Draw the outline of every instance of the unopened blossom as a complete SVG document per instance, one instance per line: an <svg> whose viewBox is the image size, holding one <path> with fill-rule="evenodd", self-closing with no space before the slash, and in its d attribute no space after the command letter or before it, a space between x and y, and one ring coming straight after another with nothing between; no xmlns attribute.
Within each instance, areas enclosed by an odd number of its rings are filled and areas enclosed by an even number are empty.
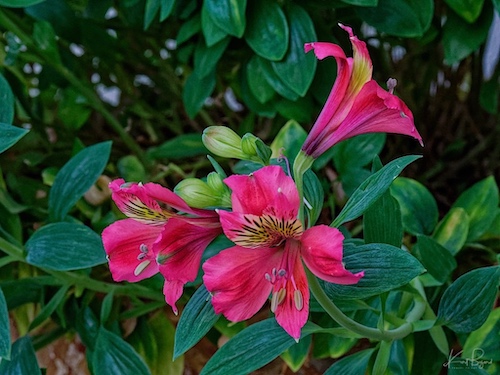
<svg viewBox="0 0 500 375"><path fill-rule="evenodd" d="M217 214L213 211L191 208L178 196L171 191L155 183L140 184L136 183L126 183L121 178L110 183L113 199L117 206L127 217L112 224L105 229L102 234L103 245L108 257L110 270L114 280L134 282L150 277L159 272L165 277L164 292L166 301L177 314L176 302L182 294L184 284L195 279L198 272L203 251L214 238L222 232Z"/></svg>
<svg viewBox="0 0 500 375"><path fill-rule="evenodd" d="M422 139L415 127L412 113L403 101L393 94L395 79L388 82L389 91L384 90L372 78L372 63L365 43L357 38L350 27L339 24L349 35L353 49L353 57L347 57L341 47L335 44L323 42L306 43L305 48L306 52L313 50L318 59L323 59L330 56L335 58L337 63L337 77L330 94L320 114L312 128L302 148L302 153L315 159L331 147L341 141L363 133L384 132L408 135L416 139L422 144Z"/></svg>
<svg viewBox="0 0 500 375"><path fill-rule="evenodd" d="M308 283L303 263L318 277L329 282L341 284L355 284L363 276L363 272L353 274L346 270L342 262L343 246L343 236L336 228L320 225L305 230L297 216L300 202L298 193L293 180L278 166L267 166L249 175L234 175L223 180L232 190L232 211L218 211L224 233L236 245L207 260L203 265L205 286L212 295L212 303L217 314L221 313L232 321L242 321L248 319L258 312L271 295L270 309L274 312L277 322L297 341L300 337L301 329L308 319L309 307L309 292Z"/></svg>

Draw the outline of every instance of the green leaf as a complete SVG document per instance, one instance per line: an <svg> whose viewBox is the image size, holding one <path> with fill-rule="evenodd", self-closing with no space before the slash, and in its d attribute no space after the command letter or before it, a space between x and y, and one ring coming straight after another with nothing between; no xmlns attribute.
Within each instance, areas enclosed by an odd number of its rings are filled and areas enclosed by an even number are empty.
<svg viewBox="0 0 500 375"><path fill-rule="evenodd" d="M461 276L445 291L440 302L438 312L438 321L456 332L471 332L477 329L485 322L493 307L497 295L500 282L500 266L493 266L489 267L484 267L472 270Z"/></svg>
<svg viewBox="0 0 500 375"><path fill-rule="evenodd" d="M294 160L307 136L307 133L300 124L293 120L290 120L281 128L271 144L272 156L273 158L277 158L283 155L287 157L290 160Z"/></svg>
<svg viewBox="0 0 500 375"><path fill-rule="evenodd" d="M8 124L12 124L14 117L14 96L11 89L9 84L2 74L0 74L0 125L3 123ZM2 139L3 137L3 130L2 132Z"/></svg>
<svg viewBox="0 0 500 375"><path fill-rule="evenodd" d="M356 136L341 142L332 148L333 159L337 170L339 174L344 175L355 169L366 166L382 151L386 140L386 133L370 133Z"/></svg>
<svg viewBox="0 0 500 375"><path fill-rule="evenodd" d="M478 329L470 333L463 346L463 350L462 357L467 358L477 358L477 351L480 347L483 359L491 359L494 361L500 361L500 342L499 338L500 328L500 308L497 308L491 312L483 325Z"/></svg>
<svg viewBox="0 0 500 375"><path fill-rule="evenodd" d="M313 225L318 219L320 215L323 208L324 198L324 191L320 181L314 172L309 169L304 175L304 199L307 201L306 208L307 217L309 225Z"/></svg>
<svg viewBox="0 0 500 375"><path fill-rule="evenodd" d="M392 194L398 201L401 209L403 224L406 231L412 234L430 234L434 229L438 221L439 214L436 201L432 195L425 186L415 180L407 178L399 177L393 183L390 189Z"/></svg>
<svg viewBox="0 0 500 375"><path fill-rule="evenodd" d="M309 350L312 342L312 336L307 336L296 343L286 350L281 356L283 360L294 373L298 371L303 365L308 357Z"/></svg>
<svg viewBox="0 0 500 375"><path fill-rule="evenodd" d="M168 18L172 11L175 3L175 0L162 0L161 2L160 21L161 22Z"/></svg>
<svg viewBox="0 0 500 375"><path fill-rule="evenodd" d="M126 181L137 181L137 182L146 180L146 173L145 169L143 165L138 158L134 155L128 155L119 159L117 163L117 167L120 175Z"/></svg>
<svg viewBox="0 0 500 375"><path fill-rule="evenodd" d="M2 289L0 289L0 357L7 360L10 358L11 350L11 341L10 322L8 309L6 300L3 293Z"/></svg>
<svg viewBox="0 0 500 375"><path fill-rule="evenodd" d="M372 6L377 6L379 0L341 0L342 2L353 5L360 6L369 6L374 7Z"/></svg>
<svg viewBox="0 0 500 375"><path fill-rule="evenodd" d="M63 222L45 225L37 230L28 240L26 244L27 262L33 265L48 269L65 271L88 268L101 264L106 263L105 253L100 236L85 225Z"/></svg>
<svg viewBox="0 0 500 375"><path fill-rule="evenodd" d="M487 12L485 11L477 21L473 24L466 22L460 17L453 13L448 14L446 22L443 27L443 32L442 41L444 49L444 60L446 64L451 65L460 61L478 49L483 44L487 37L490 28L493 12Z"/></svg>
<svg viewBox="0 0 500 375"><path fill-rule="evenodd" d="M499 110L499 104L498 106L500 95L499 74L494 74L492 78L487 81L483 81L481 82L479 102L482 109L489 113L493 115L497 114ZM500 9L496 11L500 13ZM493 64L493 62L490 63Z"/></svg>
<svg viewBox="0 0 500 375"><path fill-rule="evenodd" d="M262 66L256 56L253 56L248 62L246 68L246 78L249 87L252 93L255 97L260 103L266 103L275 96L275 91L271 85L267 81L262 70Z"/></svg>
<svg viewBox="0 0 500 375"><path fill-rule="evenodd" d="M202 10L201 15L201 26L202 30L206 43L206 45L210 47L224 38L229 34L221 28L214 22L210 16L206 6L206 2L203 2Z"/></svg>
<svg viewBox="0 0 500 375"><path fill-rule="evenodd" d="M402 37L410 38L423 36L425 32L429 29L434 12L434 0L379 0L377 7L360 7L355 9L362 20L374 27L380 32Z"/></svg>
<svg viewBox="0 0 500 375"><path fill-rule="evenodd" d="M49 216L51 221L58 221L63 220L71 208L90 187L92 186L103 171L107 163L110 154L111 146L111 141L106 141L86 148L70 159L61 169L57 174L49 194Z"/></svg>
<svg viewBox="0 0 500 375"><path fill-rule="evenodd" d="M408 375L408 360L407 355L405 350L405 346L402 340L397 340L392 342L390 353L389 361L387 370L387 374L401 375Z"/></svg>
<svg viewBox="0 0 500 375"><path fill-rule="evenodd" d="M182 44L200 31L201 27L200 19L200 15L197 14L191 18L183 23L178 32L176 40L178 45Z"/></svg>
<svg viewBox="0 0 500 375"><path fill-rule="evenodd" d="M225 375L229 374L234 375L246 375L270 362L290 347L295 343L294 339L279 326L274 318L270 318L251 325L247 328L239 333L221 347L210 359L202 370L200 375Z"/></svg>
<svg viewBox="0 0 500 375"><path fill-rule="evenodd" d="M155 159L165 159L176 160L206 154L207 150L203 143L201 134L195 133L197 134L182 134L164 143L157 147L154 147L148 150L148 156L149 156Z"/></svg>
<svg viewBox="0 0 500 375"><path fill-rule="evenodd" d="M56 35L54 30L52 26L49 22L45 21L38 21L34 24L33 35L33 39L36 44L37 48L46 53L46 55L53 63L60 64L61 60L56 40Z"/></svg>
<svg viewBox="0 0 500 375"><path fill-rule="evenodd" d="M41 310L35 318L30 324L28 330L31 331L37 327L50 317L50 316L63 301L69 288L69 284L61 287L58 291L44 307Z"/></svg>
<svg viewBox="0 0 500 375"><path fill-rule="evenodd" d="M424 269L417 259L407 252L399 248L385 244L369 244L357 246L345 241L344 248L343 262L348 270L354 273L364 271L365 273L356 285L342 285L322 282L325 287L325 291L332 299L344 299L348 300L361 299L380 294L407 284L414 278L422 273Z"/></svg>
<svg viewBox="0 0 500 375"><path fill-rule="evenodd" d="M306 97L301 97L294 101L289 100L285 98L278 98L275 104L275 107L278 111L278 113L287 119L294 120L300 122L307 123L311 122L313 111L314 111L312 97L310 96L304 96Z"/></svg>
<svg viewBox="0 0 500 375"><path fill-rule="evenodd" d="M304 96L312 83L317 65L317 61L314 54L305 54L304 49L305 43L317 40L313 23L308 13L301 7L292 3L288 9L287 13L290 31L290 42L288 50L282 61L275 61L271 62L272 68L280 79L291 89L300 96Z"/></svg>
<svg viewBox="0 0 500 375"><path fill-rule="evenodd" d="M365 212L363 220L363 230L365 243L384 243L392 245L396 247L401 247L403 236L403 229L400 206L397 201L388 190Z"/></svg>
<svg viewBox="0 0 500 375"><path fill-rule="evenodd" d="M259 56L255 56L255 58L258 62L260 66L260 70L266 80L272 87L276 92L285 98L294 101L298 99L299 95L292 90L277 74L273 68L270 61L264 59Z"/></svg>
<svg viewBox="0 0 500 375"><path fill-rule="evenodd" d="M445 0L446 3L459 15L465 20L470 23L474 22L478 18L481 13L482 7L483 9L484 0Z"/></svg>
<svg viewBox="0 0 500 375"><path fill-rule="evenodd" d="M283 58L288 48L289 38L289 30L286 17L279 5L275 1L259 0L255 0L249 3L249 8L247 13L248 17L248 22L245 33L245 40L254 51L259 55L269 60L276 61Z"/></svg>
<svg viewBox="0 0 500 375"><path fill-rule="evenodd" d="M40 3L41 3L47 0L0 0L0 5L2 6L16 8L21 8L26 7Z"/></svg>
<svg viewBox="0 0 500 375"><path fill-rule="evenodd" d="M211 329L218 319L219 315L215 314L214 309L211 303L211 297L205 286L201 285L192 296L189 300L183 311L175 332L175 341L173 359L177 358L188 350L193 346Z"/></svg>
<svg viewBox="0 0 500 375"><path fill-rule="evenodd" d="M490 176L477 183L461 194L451 208L461 207L465 210L470 220L470 224L467 239L468 242L476 240L484 233L488 230L496 215L499 203L499 190L494 177Z"/></svg>
<svg viewBox="0 0 500 375"><path fill-rule="evenodd" d="M244 64L239 74L240 92L242 98L247 107L254 113L264 117L273 118L276 114L276 109L274 108L273 101L269 101L265 103L261 103L260 101L256 99L249 86L249 81L247 77L247 66ZM261 59L260 57L256 56L257 58Z"/></svg>
<svg viewBox="0 0 500 375"><path fill-rule="evenodd" d="M235 36L239 38L243 35L246 26L245 11L247 3L247 0L205 0L204 4L210 17L216 25L227 33Z"/></svg>
<svg viewBox="0 0 500 375"><path fill-rule="evenodd" d="M324 372L324 375L334 375L338 374L347 375L365 375L368 369L368 365L371 357L375 349L366 349L355 353L343 358L336 362Z"/></svg>
<svg viewBox="0 0 500 375"><path fill-rule="evenodd" d="M381 196L387 191L393 181L401 172L404 168L412 162L420 158L422 156L410 155L396 159L390 162L381 169L366 179L357 189L353 194L337 217L330 226L337 227L344 223L355 219L361 215Z"/></svg>
<svg viewBox="0 0 500 375"><path fill-rule="evenodd" d="M68 129L77 130L83 126L89 118L92 112L92 110L88 104L86 98L77 89L70 87L61 92L63 96L58 106L58 116Z"/></svg>
<svg viewBox="0 0 500 375"><path fill-rule="evenodd" d="M381 341L377 353L372 370L372 375L382 375L386 374L391 352L391 348L393 343L392 341Z"/></svg>
<svg viewBox="0 0 500 375"><path fill-rule="evenodd" d="M417 235L417 242L413 248L412 253L422 264L430 275L441 284L445 283L449 278L452 272L457 266L457 262L451 253L432 238L422 235Z"/></svg>
<svg viewBox="0 0 500 375"><path fill-rule="evenodd" d="M153 21L155 17L159 11L162 4L162 0L146 0L145 10L144 17L144 27L143 25L144 30L147 30Z"/></svg>
<svg viewBox="0 0 500 375"><path fill-rule="evenodd" d="M230 37L227 37L209 47L207 47L204 41L200 40L196 49L194 53L194 64L195 70L199 78L203 78L214 71L215 68L222 55L226 49L231 39Z"/></svg>
<svg viewBox="0 0 500 375"><path fill-rule="evenodd" d="M200 77L196 71L193 71L191 75L186 80L182 94L183 102L187 113L190 118L194 118L198 112L199 112L208 96L212 93L215 87L216 83L215 71L209 74L204 77Z"/></svg>
<svg viewBox="0 0 500 375"><path fill-rule="evenodd" d="M24 129L14 126L2 123L0 123L0 153L8 149L20 140L22 137L28 133L28 130Z"/></svg>
<svg viewBox="0 0 500 375"><path fill-rule="evenodd" d="M22 375L26 374L33 375L41 375L41 373L31 339L29 336L22 336L13 343L10 361L4 357L0 363L0 373L3 375Z"/></svg>
<svg viewBox="0 0 500 375"><path fill-rule="evenodd" d="M452 255L456 255L462 248L465 244L468 236L470 221L467 213L462 207L451 208L446 215L438 224L432 236L437 242L449 251Z"/></svg>
<svg viewBox="0 0 500 375"><path fill-rule="evenodd" d="M105 369L105 372L110 374L133 375L151 374L141 357L137 353L130 344L125 341L119 336L101 327L100 328L97 337L92 358L92 367L95 369Z"/></svg>

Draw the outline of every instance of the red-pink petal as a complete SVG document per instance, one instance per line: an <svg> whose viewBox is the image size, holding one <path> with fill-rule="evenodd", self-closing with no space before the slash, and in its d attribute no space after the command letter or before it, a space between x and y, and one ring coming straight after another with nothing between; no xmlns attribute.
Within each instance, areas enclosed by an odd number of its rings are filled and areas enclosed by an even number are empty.
<svg viewBox="0 0 500 375"><path fill-rule="evenodd" d="M343 246L342 242L344 238L338 229L329 227L325 225L320 225L307 229L301 237L302 251L302 257L309 270L319 278L326 281L338 284L355 284L363 277L364 272L353 274L346 270L342 262L343 250Z"/></svg>
<svg viewBox="0 0 500 375"><path fill-rule="evenodd" d="M221 313L228 319L236 322L248 319L258 312L267 300L273 287L265 277L266 273L271 274L273 268L278 267L282 254L282 249L273 248L248 249L236 246L225 250L207 260L203 265L204 274L203 279L207 290L213 295L212 302L216 313Z"/></svg>
<svg viewBox="0 0 500 375"><path fill-rule="evenodd" d="M161 233L162 227L144 224L132 219L126 219L117 221L103 230L102 235L102 241L109 260L109 265L112 276L115 281L123 281L136 282L158 273L158 267L152 250L153 244ZM148 253L142 256L142 259L138 259L141 253L141 244L143 249L149 249ZM146 262L149 261L146 267Z"/></svg>
<svg viewBox="0 0 500 375"><path fill-rule="evenodd" d="M164 293L166 303L171 307L175 315L179 314L178 313L178 309L176 303L181 296L182 296L184 283L178 280L168 281L170 280L165 280L163 290L163 295Z"/></svg>

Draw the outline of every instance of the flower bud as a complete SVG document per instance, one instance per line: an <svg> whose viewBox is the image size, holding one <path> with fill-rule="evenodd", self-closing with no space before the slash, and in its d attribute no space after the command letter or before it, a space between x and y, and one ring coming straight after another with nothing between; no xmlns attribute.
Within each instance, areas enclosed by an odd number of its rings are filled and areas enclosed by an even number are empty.
<svg viewBox="0 0 500 375"><path fill-rule="evenodd" d="M241 159L247 159L249 156L242 151L242 139L234 131L227 127L223 126L210 126L205 129L202 136L203 143L208 150L214 154L223 157Z"/></svg>
<svg viewBox="0 0 500 375"><path fill-rule="evenodd" d="M219 174L215 172L210 172L207 177L207 182L208 186L212 188L213 192L218 196L220 200L218 206L225 207L231 207L231 192L229 188L223 181Z"/></svg>
<svg viewBox="0 0 500 375"><path fill-rule="evenodd" d="M256 142L258 139L256 136L250 133L247 133L243 136L241 146L242 144L242 151L246 154L253 156L257 156L257 147Z"/></svg>
<svg viewBox="0 0 500 375"><path fill-rule="evenodd" d="M231 203L230 198L230 192L228 187L223 183L219 176L220 183L216 182L218 175L214 172L216 177L210 177L210 183L204 181L196 178L188 178L178 183L174 190L175 193L179 196L191 207L196 208L219 207L230 207Z"/></svg>

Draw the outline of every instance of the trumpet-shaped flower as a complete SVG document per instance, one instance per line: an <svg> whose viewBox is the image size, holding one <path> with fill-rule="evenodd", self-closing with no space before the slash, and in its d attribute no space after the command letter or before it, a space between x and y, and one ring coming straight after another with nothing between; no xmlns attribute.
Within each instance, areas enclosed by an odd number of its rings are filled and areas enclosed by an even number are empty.
<svg viewBox="0 0 500 375"><path fill-rule="evenodd" d="M353 57L347 57L342 49L337 45L324 42L309 43L305 45L305 52L313 50L318 59L323 59L329 56L335 57L337 64L337 77L331 92L321 112L311 130L302 148L302 152L315 159L335 144L348 138L365 133L382 132L403 134L411 136L418 140L422 145L422 139L415 127L413 115L404 102L393 94L395 80L388 80L389 92L381 88L372 78L372 63L365 43L357 38L350 27L339 24L349 35L353 49Z"/></svg>
<svg viewBox="0 0 500 375"><path fill-rule="evenodd" d="M110 183L113 199L119 208L127 217L108 226L102 233L103 244L108 257L110 270L114 280L134 282L150 277L159 272L164 276L165 282L163 291L167 303L177 312L175 304L182 294L184 284L195 279L198 272L203 251L214 238L222 232L217 214L213 211L191 208L179 197L171 191L155 183L137 184L138 183L125 184L121 178Z"/></svg>
<svg viewBox="0 0 500 375"><path fill-rule="evenodd" d="M235 243L234 247L224 250L204 263L204 283L213 296L212 301L215 311L224 314L230 321L241 321L249 318L258 312L272 294L270 308L275 314L278 323L296 340L300 337L301 329L308 319L309 305L309 289L303 262L318 277L329 282L341 284L354 284L363 276L363 272L353 274L345 269L342 260L343 249L342 244L343 236L336 228L320 225L305 230L297 216L300 204L298 191L292 179L278 166L267 166L250 175L233 175L224 180L232 190L232 212L218 210L223 230L227 237Z"/></svg>

